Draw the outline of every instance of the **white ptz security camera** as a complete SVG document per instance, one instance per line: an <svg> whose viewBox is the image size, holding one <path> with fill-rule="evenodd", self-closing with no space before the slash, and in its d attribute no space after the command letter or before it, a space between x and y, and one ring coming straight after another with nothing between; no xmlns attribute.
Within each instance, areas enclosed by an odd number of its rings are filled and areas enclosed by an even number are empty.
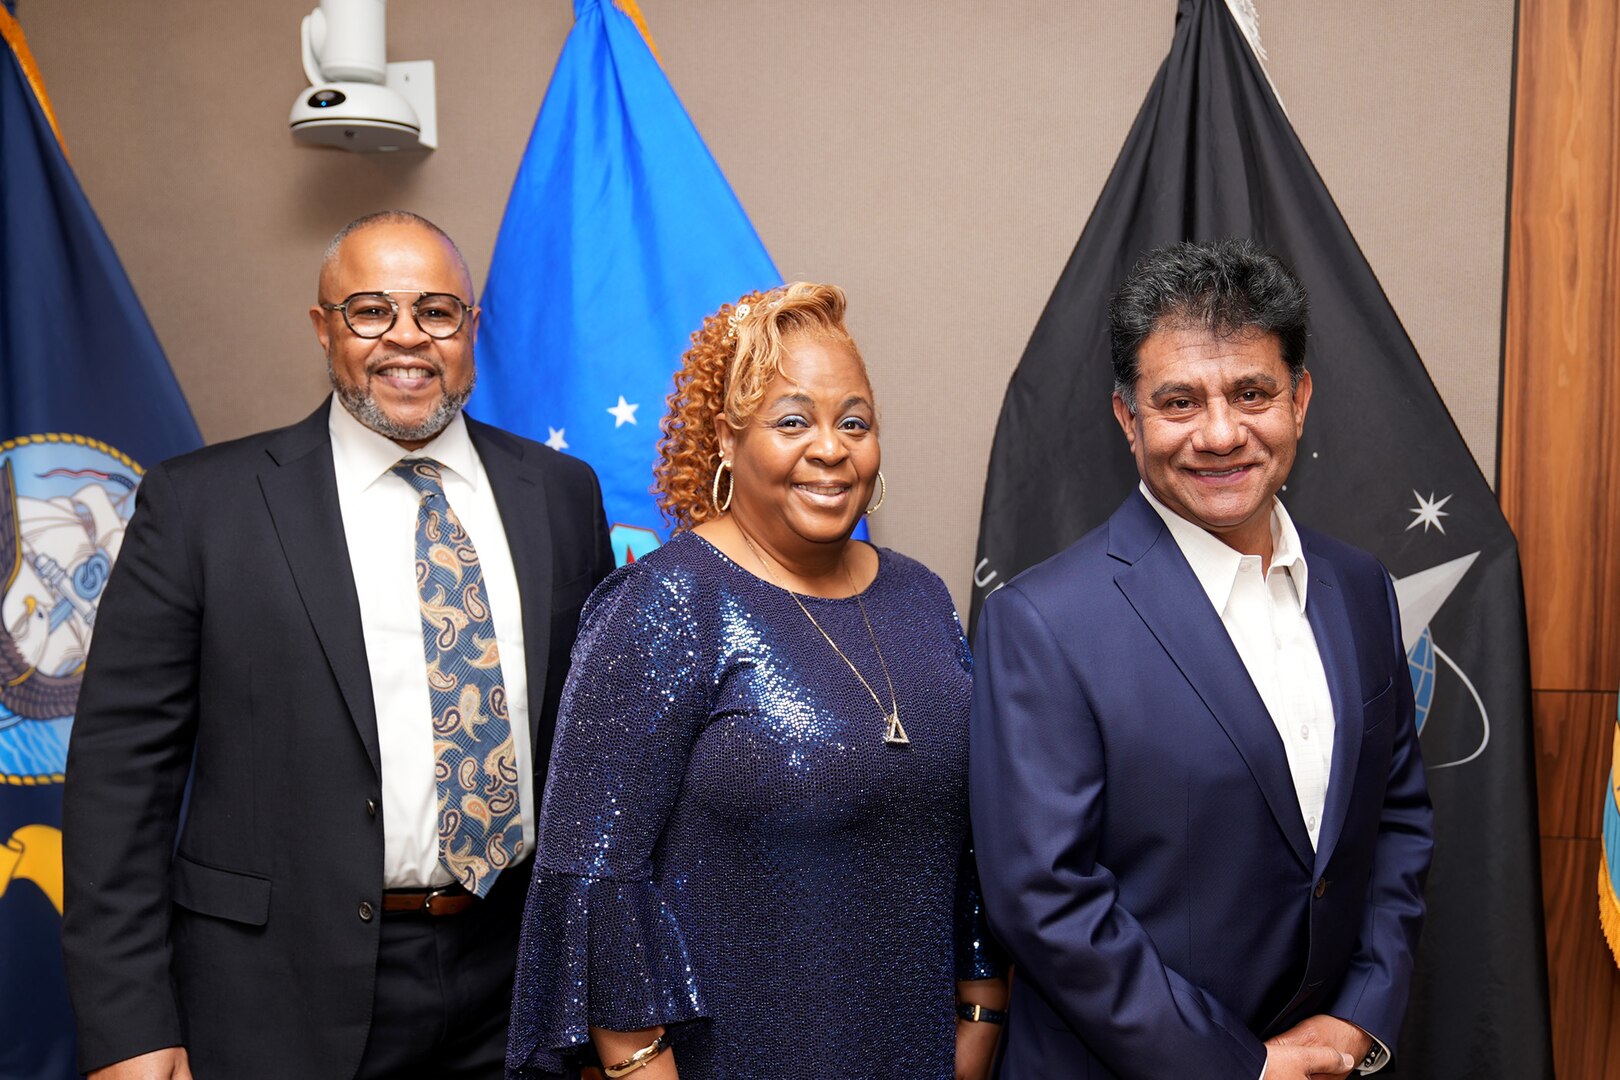
<svg viewBox="0 0 1620 1080"><path fill-rule="evenodd" d="M310 84L293 104L288 124L295 138L302 142L359 151L388 151L437 148L434 66L432 60L386 63L386 0L320 0L319 6L303 19L301 31L303 66Z"/></svg>

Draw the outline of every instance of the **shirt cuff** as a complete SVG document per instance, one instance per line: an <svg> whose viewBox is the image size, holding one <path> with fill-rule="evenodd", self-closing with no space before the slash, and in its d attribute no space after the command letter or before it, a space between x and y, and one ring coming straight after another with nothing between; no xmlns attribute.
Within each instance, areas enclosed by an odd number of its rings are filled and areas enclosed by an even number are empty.
<svg viewBox="0 0 1620 1080"><path fill-rule="evenodd" d="M1363 1075L1375 1073L1381 1070L1389 1063L1391 1056L1389 1049L1377 1037L1367 1033L1373 1042L1373 1046L1359 1064L1356 1071Z"/></svg>

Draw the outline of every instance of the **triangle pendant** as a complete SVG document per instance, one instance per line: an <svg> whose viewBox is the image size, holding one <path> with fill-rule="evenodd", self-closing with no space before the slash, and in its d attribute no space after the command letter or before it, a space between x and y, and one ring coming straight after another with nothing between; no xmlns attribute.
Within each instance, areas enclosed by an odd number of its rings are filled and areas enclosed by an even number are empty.
<svg viewBox="0 0 1620 1080"><path fill-rule="evenodd" d="M910 745L909 737L901 724L897 710L886 715L886 729L883 739L886 745L899 746Z"/></svg>

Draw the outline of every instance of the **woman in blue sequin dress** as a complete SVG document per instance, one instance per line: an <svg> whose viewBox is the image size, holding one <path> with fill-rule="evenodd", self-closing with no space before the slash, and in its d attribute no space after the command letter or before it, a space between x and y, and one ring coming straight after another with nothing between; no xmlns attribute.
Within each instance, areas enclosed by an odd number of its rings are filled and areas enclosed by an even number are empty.
<svg viewBox="0 0 1620 1080"><path fill-rule="evenodd" d="M913 559L849 538L867 507L882 496L876 414L866 371L843 324L844 294L833 286L799 284L747 297L706 320L677 378L656 473L663 504L679 530L667 544L607 579L587 603L557 724L519 961L507 1065L510 1078L573 1077L594 1051L605 1064L646 1061L625 1073L637 1080L824 1079L986 1077L1007 990L986 935L967 838L966 758L971 658L944 583ZM959 1019L960 1002L988 1006L990 1021Z"/></svg>

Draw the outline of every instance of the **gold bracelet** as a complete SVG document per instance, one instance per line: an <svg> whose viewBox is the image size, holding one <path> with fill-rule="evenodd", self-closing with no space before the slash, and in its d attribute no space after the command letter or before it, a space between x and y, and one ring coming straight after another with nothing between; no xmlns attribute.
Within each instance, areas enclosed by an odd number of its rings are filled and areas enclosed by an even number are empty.
<svg viewBox="0 0 1620 1080"><path fill-rule="evenodd" d="M670 1046L670 1035L666 1031L658 1036L652 1043L638 1050L628 1058L614 1065L604 1067L604 1073L611 1080L628 1075L647 1066Z"/></svg>

